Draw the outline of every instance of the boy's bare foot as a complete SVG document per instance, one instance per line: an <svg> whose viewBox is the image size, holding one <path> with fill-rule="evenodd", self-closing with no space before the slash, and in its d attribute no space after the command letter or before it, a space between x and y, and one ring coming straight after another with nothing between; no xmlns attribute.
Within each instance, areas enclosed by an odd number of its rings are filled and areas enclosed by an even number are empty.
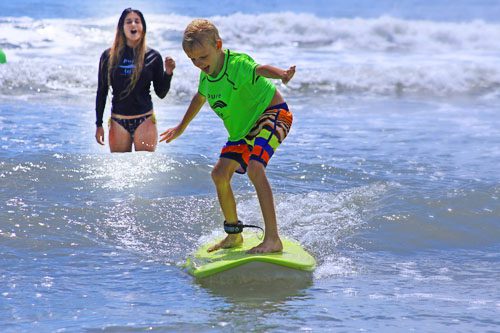
<svg viewBox="0 0 500 333"><path fill-rule="evenodd" d="M280 252L283 250L283 246L281 240L278 238L269 240L264 239L262 243L255 247L247 251L247 253L251 254L264 253L269 253Z"/></svg>
<svg viewBox="0 0 500 333"><path fill-rule="evenodd" d="M240 246L243 242L243 238L241 234L228 234L226 238L217 244L209 248L208 248L207 252L212 252L218 250L222 248L230 248Z"/></svg>

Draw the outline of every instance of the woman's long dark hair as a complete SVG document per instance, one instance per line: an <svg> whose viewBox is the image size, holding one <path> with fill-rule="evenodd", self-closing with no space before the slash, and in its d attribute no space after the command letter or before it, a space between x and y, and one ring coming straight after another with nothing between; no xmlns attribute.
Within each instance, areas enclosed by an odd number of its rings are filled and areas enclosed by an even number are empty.
<svg viewBox="0 0 500 333"><path fill-rule="evenodd" d="M143 30L143 36L139 43L134 49L134 63L135 67L132 73L129 84L123 94L122 99L129 95L134 88L139 78L143 68L145 55L147 50L146 39L146 22L142 13L142 12L136 9L126 8L122 13L119 19L116 30L114 41L110 50L110 53L108 65L108 84L111 85L111 81L112 75L117 66L123 54L126 43L126 38L124 28L125 19L128 14L134 12L139 16L142 22Z"/></svg>

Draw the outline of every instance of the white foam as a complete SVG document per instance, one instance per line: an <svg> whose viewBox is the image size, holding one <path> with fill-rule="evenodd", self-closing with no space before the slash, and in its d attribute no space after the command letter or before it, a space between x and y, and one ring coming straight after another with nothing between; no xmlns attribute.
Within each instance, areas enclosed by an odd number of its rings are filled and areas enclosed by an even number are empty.
<svg viewBox="0 0 500 333"><path fill-rule="evenodd" d="M310 14L280 13L253 15L237 13L232 15L212 18L221 32L225 47L251 54L259 63L270 63L280 66L297 65L297 74L288 87L292 92L337 94L354 93L373 95L416 94L437 96L466 95L494 97L500 94L500 64L497 60L500 54L500 24L477 21L459 23L403 20L390 17L345 19L320 18ZM78 94L95 92L99 57L104 49L110 46L116 18L92 19L91 25L86 20L13 18L0 21L0 28L4 33L0 43L9 60L7 65L0 66L0 95L17 95L43 93L60 90ZM178 15L153 15L148 18L148 44L163 54L176 58L177 68L170 96L185 98L193 93L197 87L198 72L183 52L180 43L183 29L192 18Z"/></svg>
<svg viewBox="0 0 500 333"><path fill-rule="evenodd" d="M377 183L369 185L350 189L336 193L328 192L313 192L294 194L275 194L276 210L280 233L298 240L316 259L319 265L314 274L315 278L322 278L335 275L349 275L357 273L357 269L353 260L342 254L341 246L345 244L348 238L365 224L365 219L371 207L370 203L387 190L388 184ZM238 211L240 219L248 223L252 222L258 224L261 219L260 209L256 196L245 199L238 198Z"/></svg>

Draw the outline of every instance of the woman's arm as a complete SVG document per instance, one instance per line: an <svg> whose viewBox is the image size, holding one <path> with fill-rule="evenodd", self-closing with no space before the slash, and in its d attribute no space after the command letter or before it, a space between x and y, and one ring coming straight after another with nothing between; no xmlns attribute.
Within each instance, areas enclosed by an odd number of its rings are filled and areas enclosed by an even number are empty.
<svg viewBox="0 0 500 333"><path fill-rule="evenodd" d="M95 109L96 113L96 127L102 127L103 121L103 116L107 97L109 88L108 81L108 68L109 54L106 50L101 56L99 64L98 79L98 83L96 95L96 105Z"/></svg>
<svg viewBox="0 0 500 333"><path fill-rule="evenodd" d="M170 88L172 76L173 76L173 72L175 68L175 61L170 57L166 56L164 63L163 62L160 54L158 53L156 61L155 71L153 77L153 84L155 92L158 97L163 99L167 94ZM163 69L165 64L165 70Z"/></svg>

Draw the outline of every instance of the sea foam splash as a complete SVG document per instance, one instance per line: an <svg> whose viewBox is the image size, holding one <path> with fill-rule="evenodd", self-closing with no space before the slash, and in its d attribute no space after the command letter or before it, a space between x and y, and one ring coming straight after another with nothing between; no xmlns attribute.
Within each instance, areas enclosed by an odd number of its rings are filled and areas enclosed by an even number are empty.
<svg viewBox="0 0 500 333"><path fill-rule="evenodd" d="M500 65L497 60L500 53L500 25L481 21L459 22L461 23L405 20L385 16L374 19L346 19L320 18L310 14L280 13L253 15L239 14L211 17L221 31L225 47L251 54L259 63L270 63L280 66L297 65L297 75L288 86L292 93L296 91L307 94L417 95L445 97L450 96L500 96ZM0 29L6 33L0 40L0 45L7 54L10 63L0 67L0 96L18 96L44 93L93 94L96 88L99 56L112 42L115 17L92 20L92 24L81 20L53 19L39 20L24 18L0 18ZM198 76L197 70L185 56L180 46L182 31L192 17L174 15L150 15L148 19L148 44L164 55L170 55L177 60L177 68L170 95L183 102L196 90Z"/></svg>

